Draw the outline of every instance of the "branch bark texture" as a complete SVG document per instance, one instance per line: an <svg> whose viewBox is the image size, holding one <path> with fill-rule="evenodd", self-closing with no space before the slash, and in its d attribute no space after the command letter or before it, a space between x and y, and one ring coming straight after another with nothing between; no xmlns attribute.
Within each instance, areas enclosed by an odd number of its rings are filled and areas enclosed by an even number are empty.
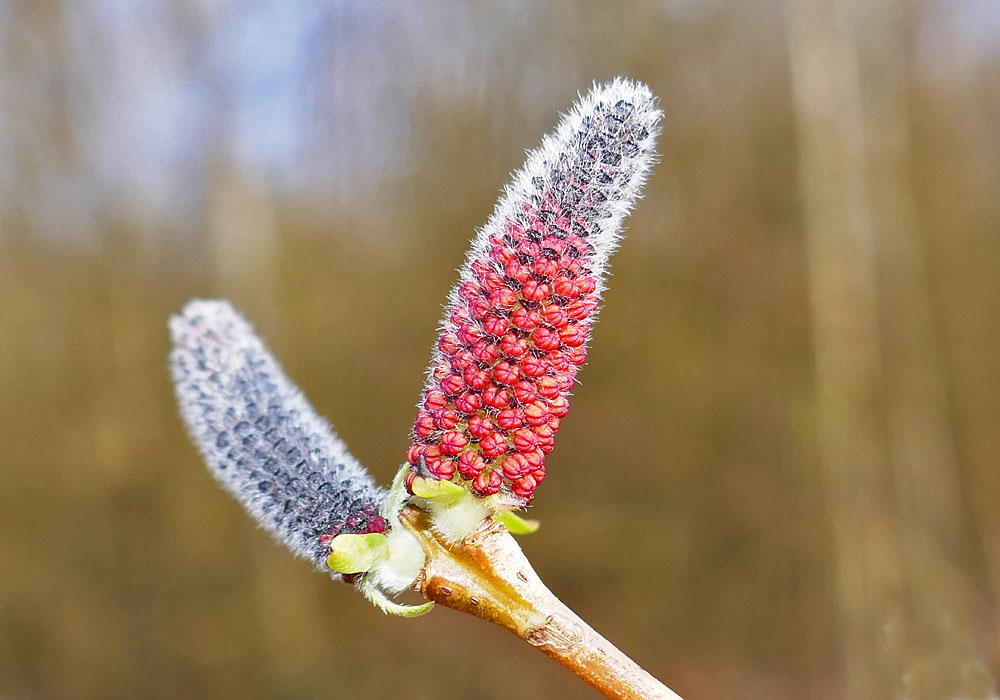
<svg viewBox="0 0 1000 700"><path fill-rule="evenodd" d="M593 629L555 596L538 577L519 546L503 525L487 518L477 531L457 544L447 542L432 529L426 513L414 507L406 507L400 515L400 523L418 539L428 559L415 586L421 594L439 604L502 626L558 662L608 697L617 700L657 699L682 700L680 696L664 685Z"/></svg>

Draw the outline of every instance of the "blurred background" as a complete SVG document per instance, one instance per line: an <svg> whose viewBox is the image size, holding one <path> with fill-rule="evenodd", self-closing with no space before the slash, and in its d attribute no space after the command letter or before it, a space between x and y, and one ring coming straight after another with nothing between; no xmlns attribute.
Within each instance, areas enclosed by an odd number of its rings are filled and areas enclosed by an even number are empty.
<svg viewBox="0 0 1000 700"><path fill-rule="evenodd" d="M251 318L294 379L383 484L401 464L442 306L473 231L485 221L508 174L590 83L624 74L649 83L667 112L659 163L629 227L581 381L532 512L544 528L522 544L551 589L611 640L687 698L993 698L1000 666L1000 7L994 0L521 2L355 2L195 0L0 1L0 698L596 698L596 692L507 633L445 609L413 621L383 618L349 587L328 581L269 540L213 482L181 428L167 372L167 318L191 297L228 297Z"/></svg>

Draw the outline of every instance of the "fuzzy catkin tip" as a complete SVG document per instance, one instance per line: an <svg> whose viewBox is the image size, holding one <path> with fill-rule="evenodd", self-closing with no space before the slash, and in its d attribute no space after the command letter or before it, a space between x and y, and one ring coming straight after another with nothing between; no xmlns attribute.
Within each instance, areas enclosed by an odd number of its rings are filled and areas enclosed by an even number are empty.
<svg viewBox="0 0 1000 700"><path fill-rule="evenodd" d="M380 513L386 494L356 460L288 378L245 319L225 301L191 301L180 314L169 320L173 347L170 357L170 367L182 418L214 477L247 509L257 522L296 554L312 561L320 570L330 571L325 564L332 538L339 534L355 534L384 531L388 525Z"/></svg>
<svg viewBox="0 0 1000 700"><path fill-rule="evenodd" d="M569 409L568 397L578 370L586 358L586 346L597 311L609 257L620 240L623 221L638 198L655 158L655 142L661 113L647 86L623 78L595 87L577 103L513 176L490 219L476 236L452 293L415 421L407 460L412 467L410 483L417 474L462 483L478 496L504 498L526 505L545 476L545 457L553 450L555 433Z"/></svg>

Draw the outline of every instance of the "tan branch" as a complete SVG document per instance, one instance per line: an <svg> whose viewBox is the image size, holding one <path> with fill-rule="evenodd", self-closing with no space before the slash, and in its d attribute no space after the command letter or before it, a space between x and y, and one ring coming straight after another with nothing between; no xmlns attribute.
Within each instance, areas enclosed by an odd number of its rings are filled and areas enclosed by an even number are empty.
<svg viewBox="0 0 1000 700"><path fill-rule="evenodd" d="M406 507L400 515L401 524L415 536L423 548L427 558L415 588L427 598L447 607L471 614L504 627L554 659L608 697L618 700L656 699L683 700L595 631L560 601L541 581L516 542L503 525L488 519L478 530L458 544L449 544L434 532L425 513L414 507Z"/></svg>

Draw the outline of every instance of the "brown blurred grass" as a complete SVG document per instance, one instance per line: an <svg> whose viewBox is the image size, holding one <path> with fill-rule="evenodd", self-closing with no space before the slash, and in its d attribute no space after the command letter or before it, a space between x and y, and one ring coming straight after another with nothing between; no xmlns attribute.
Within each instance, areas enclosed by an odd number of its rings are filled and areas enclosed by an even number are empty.
<svg viewBox="0 0 1000 700"><path fill-rule="evenodd" d="M817 409L815 318L802 189L803 151L780 14L735 2L716 12L676 20L649 4L627 15L588 5L568 22L557 12L518 40L563 33L590 39L545 67L560 85L541 105L518 104L517 65L499 68L482 103L428 95L411 116L419 168L397 175L372 212L286 202L226 158L212 161L199 236L166 235L112 208L96 219L93 246L56 246L18 214L35 181L25 176L22 200L7 202L0 250L0 622L0 696L19 698L408 696L426 698L590 696L578 681L502 632L444 610L412 622L382 618L348 587L331 584L275 545L214 485L180 427L166 371L166 318L192 296L228 296L254 321L293 377L381 481L387 482L401 460L442 303L473 228L483 222L507 173L591 78L623 73L648 81L669 110L662 159L628 228L586 367L533 512L544 528L523 545L549 585L595 627L687 697L840 698L858 670L843 630L856 624L875 637L873 666L898 693L904 672L946 675L945 662L1000 669L998 634L1000 450L1000 207L998 61L942 81L922 72L915 48L905 49L906 180L916 219L898 235L919 254L919 293L925 294L946 432L955 460L936 464L956 486L959 509L948 545L930 564L908 561L924 536L906 526L907 499L932 495L941 485L922 476L861 472L875 490L852 493L860 508L846 511L831 500L822 411ZM891 530L888 603L837 586L847 572L834 535L847 520ZM898 334L898 319L913 297L894 275L892 248L874 268L881 369L889 373L913 354ZM879 76L886 62L862 46L860 77ZM892 434L875 429L876 450L892 463ZM880 213L884 192L868 193Z"/></svg>

